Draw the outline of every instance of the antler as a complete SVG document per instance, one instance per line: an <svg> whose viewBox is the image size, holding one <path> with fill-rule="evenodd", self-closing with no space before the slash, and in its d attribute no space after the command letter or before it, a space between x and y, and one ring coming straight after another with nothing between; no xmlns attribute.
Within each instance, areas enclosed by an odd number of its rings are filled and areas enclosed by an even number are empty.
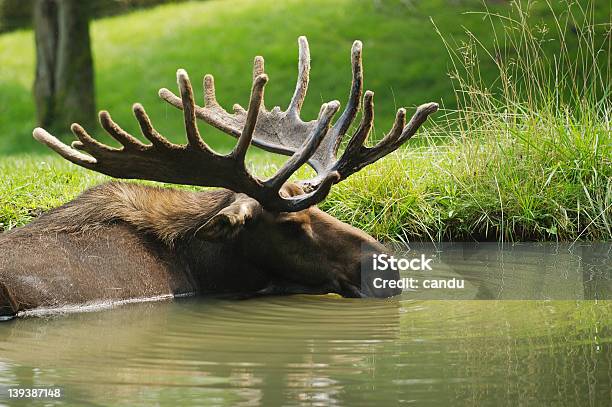
<svg viewBox="0 0 612 407"><path fill-rule="evenodd" d="M95 140L79 124L73 124L70 129L79 140L72 143L72 149L41 128L36 128L33 133L35 138L48 146L66 159L80 166L115 177L143 179L181 184L225 187L235 191L242 192L256 199L269 210L290 212L303 210L323 200L327 195L332 185L340 177L336 172L329 173L319 187L308 194L292 197L281 197L279 191L288 178L311 157L319 146L330 125L331 120L340 105L335 101L322 105L317 122L302 145L296 149L292 156L274 176L266 180L261 180L250 174L245 165L245 156L252 139L263 97L264 87L269 79L261 72L254 77L248 110L245 115L239 138L232 152L226 155L217 154L202 140L196 122L196 108L193 95L193 90L186 72L180 68L177 74L188 144L177 145L170 142L154 129L143 107L139 103L133 106L134 114L139 123L142 133L152 144L146 145L119 127L105 111L100 112L100 122L103 128L124 147L118 149L110 147ZM83 154L75 149L86 151L89 155Z"/></svg>
<svg viewBox="0 0 612 407"><path fill-rule="evenodd" d="M223 109L216 100L213 76L207 74L204 79L204 107L197 106L194 101L192 86L185 70L177 70L180 98L165 88L160 90L160 97L184 112L185 129L188 143L184 145L175 145L155 131L142 105L134 104L133 109L143 135L152 143L146 145L119 127L104 110L100 114L100 121L103 128L124 147L118 149L110 147L95 140L78 124L72 124L71 130L79 140L72 143L72 149L41 128L34 129L34 137L68 160L83 167L115 177L144 179L181 184L224 187L253 197L269 210L290 212L302 210L323 200L329 192L332 185L395 150L414 135L419 127L439 106L435 103L420 105L407 126L405 122L406 110L399 108L392 130L372 148L363 146L373 126L373 92L365 91L361 122L340 158L336 158L341 141L357 115L363 87L363 74L361 58L362 42L355 41L352 48L352 65L353 79L348 102L340 118L331 126L332 118L339 108L339 102L333 101L322 105L318 118L308 122L301 121L300 113L308 88L310 65L309 47L305 37L300 37L297 87L286 111L276 107L269 111L264 107L263 94L268 78L264 72L264 61L262 57L255 57L253 69L253 83L248 111L236 104L232 115ZM272 178L262 181L250 174L245 165L246 151L251 143L270 151L292 156ZM224 132L239 139L232 152L226 155L217 154L201 139L195 118L201 119ZM280 188L307 161L318 174L311 180L300 181L307 193L293 197L281 197ZM82 154L77 149L91 154Z"/></svg>
<svg viewBox="0 0 612 407"><path fill-rule="evenodd" d="M332 172L337 172L341 180L394 151L413 136L429 115L438 109L436 102L420 105L406 126L406 110L402 108L397 111L396 118L391 130L373 148L364 145L372 128L374 118L373 99L374 93L370 91L365 92L363 103L364 107L361 122L340 158L336 158L341 141L353 122L358 112L363 88L362 45L361 41L354 41L351 52L352 72L352 84L347 104L341 116L328 131L317 149L308 160L309 165L316 171L317 175L314 179L299 181L308 190L316 190ZM301 120L300 111L308 89L310 65L309 45L304 36L298 38L299 50L298 77L295 91L287 109L283 112L278 106L268 111L262 102L257 123L252 138L252 143L268 151L289 155L296 152L318 124L320 119L307 122ZM239 137L247 119L247 112L238 104L234 105L234 113L230 114L220 106L215 97L214 79L210 74L204 77L204 107L195 106L196 117L224 132L235 137ZM181 99L163 87L159 92L160 97L179 109L184 109ZM259 56L254 59L253 78L264 73L264 59Z"/></svg>

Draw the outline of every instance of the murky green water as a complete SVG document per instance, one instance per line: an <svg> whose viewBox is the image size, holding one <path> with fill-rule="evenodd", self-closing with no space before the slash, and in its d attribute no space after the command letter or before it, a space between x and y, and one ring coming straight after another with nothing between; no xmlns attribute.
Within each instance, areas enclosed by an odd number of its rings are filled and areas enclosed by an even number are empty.
<svg viewBox="0 0 612 407"><path fill-rule="evenodd" d="M332 296L299 296L236 301L185 299L169 302L133 304L106 311L13 320L0 325L0 404L29 405L30 401L9 400L5 393L8 387L62 387L63 397L58 400L46 399L39 404L152 405L366 405L381 406L413 403L417 405L558 405L603 406L612 404L612 301L451 301L415 300L406 292L401 298L388 300L350 300Z"/></svg>

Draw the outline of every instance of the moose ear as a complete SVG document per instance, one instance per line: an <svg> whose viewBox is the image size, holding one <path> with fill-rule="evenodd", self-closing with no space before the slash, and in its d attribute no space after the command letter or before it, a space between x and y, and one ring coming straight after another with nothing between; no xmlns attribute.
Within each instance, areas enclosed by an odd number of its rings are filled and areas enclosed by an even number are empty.
<svg viewBox="0 0 612 407"><path fill-rule="evenodd" d="M228 206L222 209L204 224L196 230L195 236L202 240L214 241L230 239L236 236L243 228L246 222L259 216L262 212L262 207L258 201L244 194L237 194L236 200Z"/></svg>

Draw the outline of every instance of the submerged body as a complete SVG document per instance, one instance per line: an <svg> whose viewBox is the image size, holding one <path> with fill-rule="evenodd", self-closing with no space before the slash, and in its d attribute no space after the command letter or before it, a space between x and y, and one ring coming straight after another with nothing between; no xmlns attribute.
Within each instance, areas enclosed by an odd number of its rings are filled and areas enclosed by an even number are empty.
<svg viewBox="0 0 612 407"><path fill-rule="evenodd" d="M359 270L353 266L354 275L338 278L338 270L355 261L358 266L361 253L354 251L322 250L332 236L340 246L344 242L368 242L374 250L385 250L368 235L331 217L314 207L296 214L288 214L282 219L268 216L247 197L224 189L202 192L193 192L145 186L131 183L111 182L91 189L70 203L50 211L31 223L0 235L0 315L9 316L39 308L51 308L100 302L113 302L170 296L203 294L247 296L269 294L314 293L336 292L346 296L360 296L346 284L359 287Z"/></svg>
<svg viewBox="0 0 612 407"><path fill-rule="evenodd" d="M213 211L236 195L227 190L205 193L185 193L175 190L145 187L132 184L110 183L90 190L74 201L50 211L28 225L0 235L0 282L4 287L3 314L11 314L39 307L54 307L100 301L116 301L172 295L186 295L209 290L240 291L240 284L230 274L245 271L244 289L260 289L265 281L256 271L225 252L238 252L236 241L207 242L179 234L178 225L169 218L166 223L178 229L170 241L156 220L162 213L179 215L179 198L202 199ZM197 223L193 216L190 221Z"/></svg>

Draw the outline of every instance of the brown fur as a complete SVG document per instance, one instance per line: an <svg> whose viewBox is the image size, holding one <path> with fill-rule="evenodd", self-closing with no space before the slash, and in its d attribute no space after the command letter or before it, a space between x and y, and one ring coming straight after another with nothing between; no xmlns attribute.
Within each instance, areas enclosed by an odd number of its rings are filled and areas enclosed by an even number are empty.
<svg viewBox="0 0 612 407"><path fill-rule="evenodd" d="M35 223L37 229L49 232L79 232L96 229L114 222L122 221L145 233L151 233L164 243L170 246L174 245L179 239L192 234L215 214L232 202L236 194L231 191L222 189L200 192L194 192L168 188L155 187L123 182L109 182L89 189L74 200L41 216Z"/></svg>

